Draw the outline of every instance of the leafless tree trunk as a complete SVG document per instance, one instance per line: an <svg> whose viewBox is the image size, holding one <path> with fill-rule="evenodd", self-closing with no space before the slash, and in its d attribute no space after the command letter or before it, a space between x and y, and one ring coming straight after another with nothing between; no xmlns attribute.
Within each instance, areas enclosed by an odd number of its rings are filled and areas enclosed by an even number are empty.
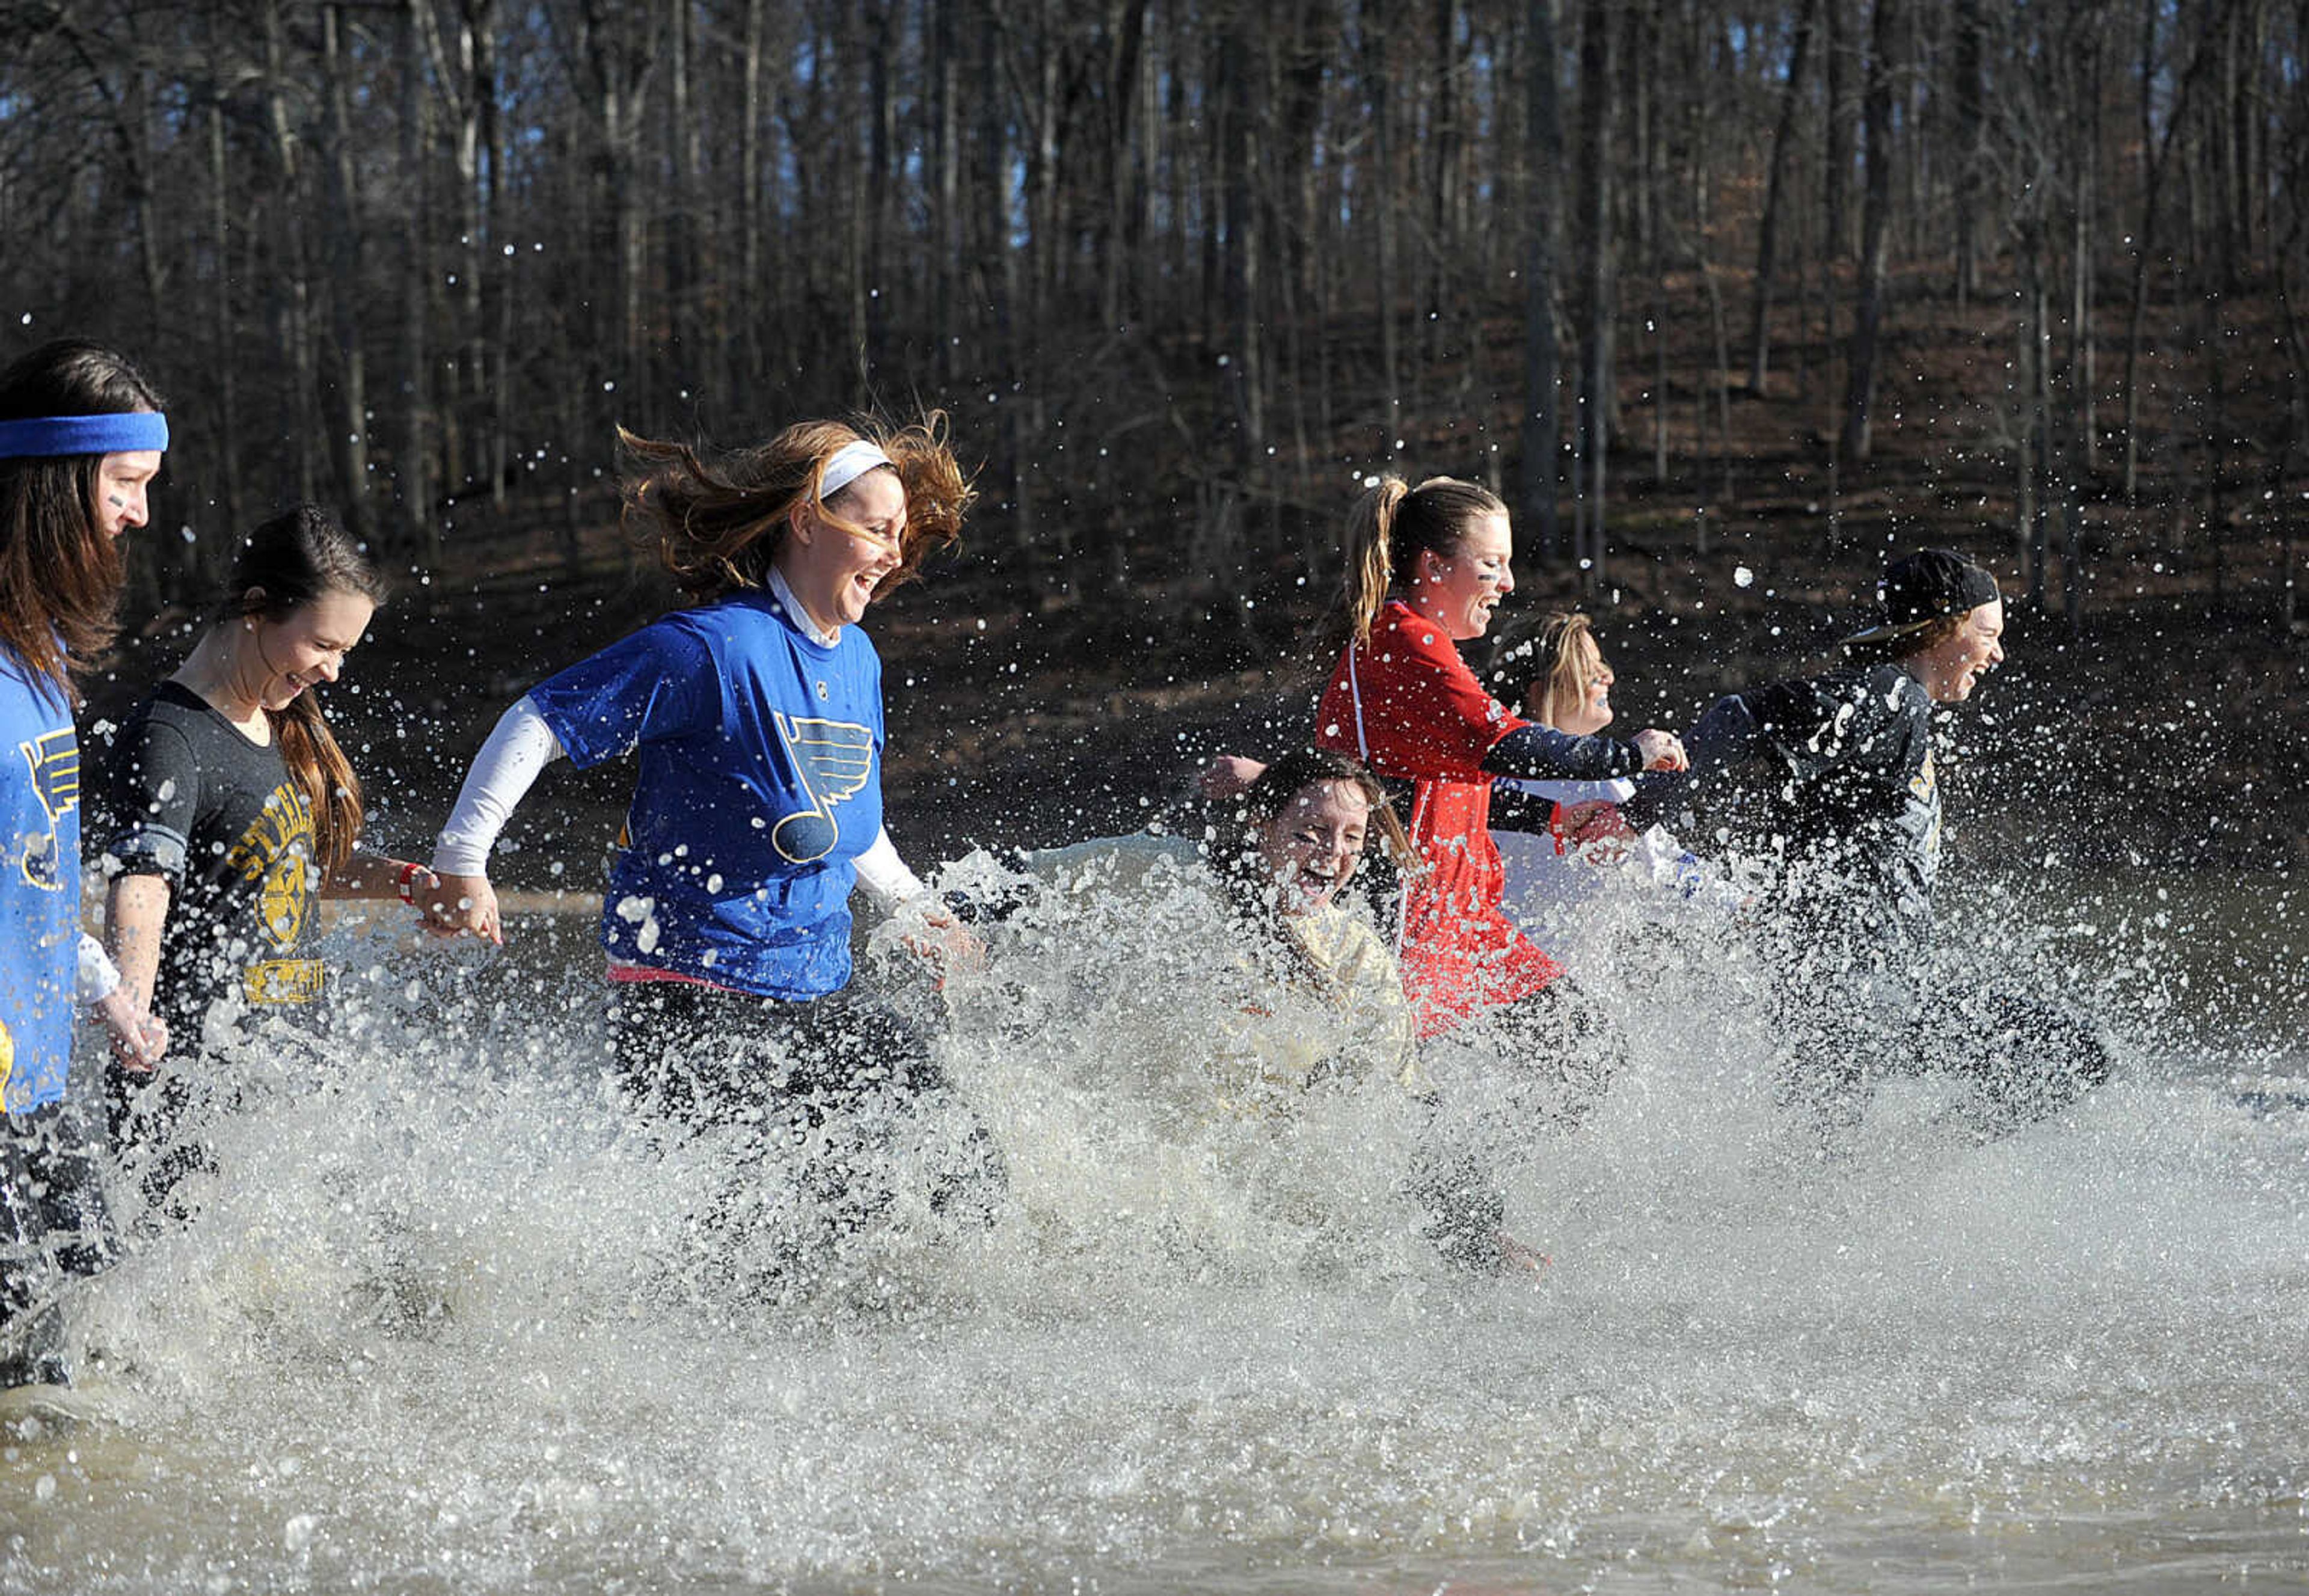
<svg viewBox="0 0 2309 1596"><path fill-rule="evenodd" d="M1560 418L1559 334L1555 308L1559 222L1564 189L1558 69L1558 0L1526 0L1526 129L1528 144L1524 298L1526 403L1522 418L1521 502L1526 524L1536 529L1541 557L1552 563L1561 553L1557 498Z"/></svg>
<svg viewBox="0 0 2309 1596"><path fill-rule="evenodd" d="M1894 156L1891 145L1892 48L1898 0L1874 0L1864 97L1865 179L1862 251L1839 455L1846 462L1868 459L1872 449L1872 409L1877 374L1878 345L1887 281L1887 237Z"/></svg>
<svg viewBox="0 0 2309 1596"><path fill-rule="evenodd" d="M1613 68L1614 32L1610 0L1585 0L1580 46L1580 270L1581 295L1579 411L1577 429L1577 449L1580 475L1574 551L1580 557L1582 590L1595 592L1604 581L1612 359L1612 319L1609 162L1606 157Z"/></svg>
<svg viewBox="0 0 2309 1596"><path fill-rule="evenodd" d="M1771 143L1762 213L1759 221L1757 260L1750 326L1749 391L1759 398L1766 395L1769 360L1769 325L1787 157L1794 141L1806 63L1818 0L1800 0L1792 35Z"/></svg>

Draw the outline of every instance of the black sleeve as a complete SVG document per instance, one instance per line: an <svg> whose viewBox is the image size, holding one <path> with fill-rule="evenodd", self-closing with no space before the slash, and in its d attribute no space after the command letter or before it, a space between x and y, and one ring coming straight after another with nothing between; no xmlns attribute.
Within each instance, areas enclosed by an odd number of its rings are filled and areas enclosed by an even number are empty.
<svg viewBox="0 0 2309 1596"><path fill-rule="evenodd" d="M1684 771L1647 773L1636 776L1637 795L1621 806L1623 819L1639 832L1661 822L1663 814L1696 787L1714 783L1756 754L1761 732L1752 707L1742 695L1730 695L1719 700L1705 713L1684 741L1689 768Z"/></svg>
<svg viewBox="0 0 2309 1596"><path fill-rule="evenodd" d="M1493 785L1489 823L1492 831L1544 833L1550 832L1557 805L1551 800L1535 795L1506 782Z"/></svg>
<svg viewBox="0 0 2309 1596"><path fill-rule="evenodd" d="M1632 775L1642 768L1642 759L1632 744L1619 742L1598 735L1575 736L1540 724L1526 724L1507 733L1491 747L1482 761L1482 769L1493 775L1540 779L1601 780Z"/></svg>
<svg viewBox="0 0 2309 1596"><path fill-rule="evenodd" d="M186 740L175 728L141 718L124 727L110 752L104 786L109 830L104 851L103 869L107 875L159 875L174 885L181 881L186 866L189 840L200 812L203 787L201 767Z"/></svg>

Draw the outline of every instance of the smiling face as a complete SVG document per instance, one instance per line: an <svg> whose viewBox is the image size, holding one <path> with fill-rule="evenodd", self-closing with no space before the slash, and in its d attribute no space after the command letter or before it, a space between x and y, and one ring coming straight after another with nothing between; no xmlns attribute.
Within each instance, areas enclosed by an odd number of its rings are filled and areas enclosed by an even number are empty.
<svg viewBox="0 0 2309 1596"><path fill-rule="evenodd" d="M162 465L163 455L158 450L110 453L99 460L90 509L96 526L108 538L116 539L133 527L143 527L148 522L148 487Z"/></svg>
<svg viewBox="0 0 2309 1596"><path fill-rule="evenodd" d="M879 466L855 480L826 503L829 511L864 533L850 532L804 506L791 513L790 533L774 561L813 620L828 632L860 620L880 582L902 563L901 542L908 519L904 489L895 469Z"/></svg>
<svg viewBox="0 0 2309 1596"><path fill-rule="evenodd" d="M1371 806L1362 790L1345 780L1313 782L1293 794L1275 818L1256 828L1256 854L1267 876L1276 884L1280 913L1295 915L1311 913L1330 902L1352 877L1362 858L1371 819Z"/></svg>
<svg viewBox="0 0 2309 1596"><path fill-rule="evenodd" d="M295 608L276 620L253 614L233 624L229 636L234 650L234 676L265 711L281 710L309 687L337 680L348 653L359 643L375 611L371 599L358 594L333 590Z"/></svg>
<svg viewBox="0 0 2309 1596"><path fill-rule="evenodd" d="M1569 638L1562 659L1555 670L1529 686L1526 703L1535 719L1572 735L1589 735L1605 729L1615 716L1609 695L1616 680L1591 634L1583 630Z"/></svg>
<svg viewBox="0 0 2309 1596"><path fill-rule="evenodd" d="M1495 607L1514 586L1510 568L1512 540L1507 515L1496 512L1473 520L1449 557L1424 551L1418 556L1408 600L1413 610L1439 627L1454 642L1481 638L1488 629Z"/></svg>
<svg viewBox="0 0 2309 1596"><path fill-rule="evenodd" d="M2005 622L2001 600L1993 600L1965 613L1957 629L1946 638L1903 662L1934 702L1953 703L1968 698L1982 675L2002 663L2005 655L2000 641Z"/></svg>

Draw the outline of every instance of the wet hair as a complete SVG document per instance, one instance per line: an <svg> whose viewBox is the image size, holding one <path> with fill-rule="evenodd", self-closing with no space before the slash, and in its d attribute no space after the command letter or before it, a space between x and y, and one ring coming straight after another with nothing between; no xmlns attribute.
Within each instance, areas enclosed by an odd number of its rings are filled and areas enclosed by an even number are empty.
<svg viewBox="0 0 2309 1596"><path fill-rule="evenodd" d="M1215 855L1224 875L1256 883L1258 867L1256 856L1261 833L1284 815L1293 799L1310 786L1339 784L1353 787L1368 802L1371 827L1399 865L1408 865L1412 856L1409 842L1385 788L1375 776L1352 756L1334 750L1310 747L1294 750L1276 759L1241 793L1218 805Z"/></svg>
<svg viewBox="0 0 2309 1596"><path fill-rule="evenodd" d="M380 605L388 595L385 585L368 550L317 506L303 504L266 520L240 540L225 594L215 610L220 625L241 619L279 623L304 606L330 594L351 594ZM265 710L288 773L305 795L314 817L316 862L324 870L339 870L351 858L362 820L362 792L357 775L331 732L316 693L307 690L280 710Z"/></svg>
<svg viewBox="0 0 2309 1596"><path fill-rule="evenodd" d="M0 459L0 642L76 706L81 701L75 680L98 667L117 635L117 606L125 576L125 559L116 542L101 533L94 512L103 455L75 455ZM124 357L94 343L66 340L49 343L19 359L0 375L0 421L163 410L163 403L149 382Z"/></svg>
<svg viewBox="0 0 2309 1596"><path fill-rule="evenodd" d="M855 423L816 420L790 426L763 444L710 458L688 444L645 439L621 428L623 525L636 541L655 549L662 565L689 598L701 603L765 585L795 508L806 507L844 533L861 532L839 513L850 487L826 499L819 489L827 462L846 445L862 439L878 445L889 457L905 493L908 512L899 564L877 587L877 596L916 577L929 554L958 542L963 521L976 496L947 441L945 412L932 411L917 422L899 429L869 417Z"/></svg>
<svg viewBox="0 0 2309 1596"><path fill-rule="evenodd" d="M1376 831L1398 868L1407 868L1413 857L1408 839L1381 783L1353 757L1329 750L1302 747L1277 758L1241 793L1215 805L1210 855L1232 913L1272 961L1273 973L1290 983L1322 984L1322 975L1296 938L1286 932L1275 912L1276 888L1258 852L1263 833L1284 816L1295 797L1310 786L1342 784L1355 789L1370 804L1370 831Z"/></svg>
<svg viewBox="0 0 2309 1596"><path fill-rule="evenodd" d="M1367 645L1380 610L1423 551L1451 558L1476 521L1507 511L1499 497L1478 484L1447 477L1429 478L1414 488L1402 478L1389 473L1365 491L1351 511L1345 532L1346 575L1332 628L1336 646Z"/></svg>
<svg viewBox="0 0 2309 1596"><path fill-rule="evenodd" d="M1561 716L1578 706L1584 698L1595 669L1608 671L1589 618L1580 613L1558 612L1546 616L1534 634L1504 652L1501 663L1523 665L1529 671L1524 699L1532 718L1543 724L1561 727Z"/></svg>
<svg viewBox="0 0 2309 1596"><path fill-rule="evenodd" d="M1847 641L1841 646L1852 664L1866 667L1902 661L1937 647L1961 630L1971 612L1964 611L1933 618L1908 629L1876 638Z"/></svg>

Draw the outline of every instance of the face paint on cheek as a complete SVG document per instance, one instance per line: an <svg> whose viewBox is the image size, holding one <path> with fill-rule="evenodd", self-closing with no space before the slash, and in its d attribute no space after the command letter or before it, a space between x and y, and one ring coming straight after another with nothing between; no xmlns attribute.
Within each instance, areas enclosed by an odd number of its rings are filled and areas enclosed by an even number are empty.
<svg viewBox="0 0 2309 1596"><path fill-rule="evenodd" d="M109 507L116 509L125 509L125 500L117 496L108 496L106 502Z"/></svg>

